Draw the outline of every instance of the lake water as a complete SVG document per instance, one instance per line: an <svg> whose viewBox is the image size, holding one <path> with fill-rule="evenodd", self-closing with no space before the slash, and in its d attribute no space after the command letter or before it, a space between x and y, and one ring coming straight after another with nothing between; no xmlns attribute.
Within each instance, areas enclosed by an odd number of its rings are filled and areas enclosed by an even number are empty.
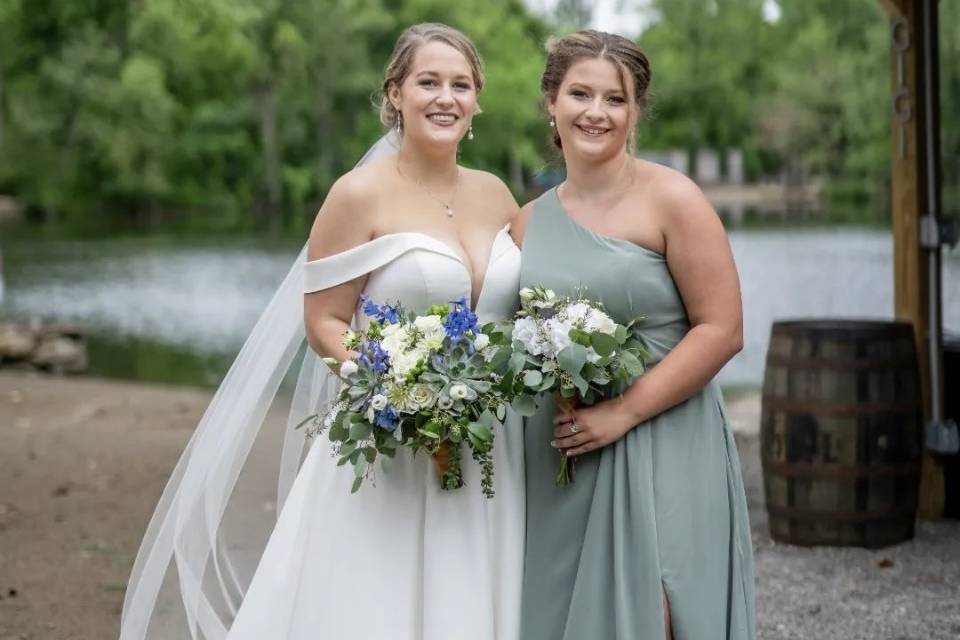
<svg viewBox="0 0 960 640"><path fill-rule="evenodd" d="M5 318L59 320L79 323L90 331L91 366L94 374L154 381L193 384L216 384L299 251L297 246L257 246L248 241L206 243L143 240L35 241L0 242L4 260L5 293L0 312ZM720 380L725 385L759 385L772 320L799 317L850 317L890 319L893 310L892 241L889 231L837 228L814 230L731 231L730 237L743 288L745 349L721 371ZM949 331L960 332L960 251L954 251L944 258L944 326Z"/></svg>

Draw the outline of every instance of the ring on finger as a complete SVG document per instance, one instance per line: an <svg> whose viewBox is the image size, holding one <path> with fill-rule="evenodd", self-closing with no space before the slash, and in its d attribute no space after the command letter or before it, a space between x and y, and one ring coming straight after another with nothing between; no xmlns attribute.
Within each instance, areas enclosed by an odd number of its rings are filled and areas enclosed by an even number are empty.
<svg viewBox="0 0 960 640"><path fill-rule="evenodd" d="M579 433L580 429L575 421L570 424L570 433L573 434Z"/></svg>

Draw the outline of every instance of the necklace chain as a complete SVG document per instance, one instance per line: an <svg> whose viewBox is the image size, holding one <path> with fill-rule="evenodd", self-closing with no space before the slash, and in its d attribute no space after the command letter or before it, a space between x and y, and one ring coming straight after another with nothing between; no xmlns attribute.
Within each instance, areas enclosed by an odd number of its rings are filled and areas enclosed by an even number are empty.
<svg viewBox="0 0 960 640"><path fill-rule="evenodd" d="M455 203L456 196L458 192L460 179L460 171L458 166L456 169L456 174L453 192L449 200L442 199L437 196L416 177L406 175L401 168L399 159L398 157L396 166L399 174L404 178L413 182L423 191L434 200L443 206L446 212L447 217L452 218L454 214L453 204Z"/></svg>

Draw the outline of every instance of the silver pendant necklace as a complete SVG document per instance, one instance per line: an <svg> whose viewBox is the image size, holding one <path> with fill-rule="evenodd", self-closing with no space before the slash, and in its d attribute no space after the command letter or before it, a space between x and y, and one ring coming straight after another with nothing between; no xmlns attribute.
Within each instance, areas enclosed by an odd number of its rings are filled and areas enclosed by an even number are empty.
<svg viewBox="0 0 960 640"><path fill-rule="evenodd" d="M460 178L460 172L459 167L457 167L453 193L448 201L438 197L432 192L418 179L414 177L408 176L401 170L400 163L398 157L396 167L398 173L404 178L413 182L432 199L439 203L443 207L448 218L452 218L454 215L453 205L458 191Z"/></svg>

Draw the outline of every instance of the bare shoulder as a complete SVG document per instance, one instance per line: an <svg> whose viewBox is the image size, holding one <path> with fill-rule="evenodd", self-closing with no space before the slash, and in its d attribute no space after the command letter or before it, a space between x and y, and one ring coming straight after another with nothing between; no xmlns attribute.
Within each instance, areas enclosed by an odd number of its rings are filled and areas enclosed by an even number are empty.
<svg viewBox="0 0 960 640"><path fill-rule="evenodd" d="M510 233L516 245L521 246L536 200L534 200L527 203L520 208L512 223Z"/></svg>
<svg viewBox="0 0 960 640"><path fill-rule="evenodd" d="M376 231L376 216L383 186L384 168L380 162L375 162L354 169L340 177L330 188L322 205L315 218L311 231L309 243L309 255L311 259L346 249L371 239Z"/></svg>
<svg viewBox="0 0 960 640"><path fill-rule="evenodd" d="M647 176L645 191L662 217L660 223L667 227L678 224L682 225L693 222L702 222L706 219L719 219L700 188L695 182L682 173L669 167L650 162L642 161L642 170Z"/></svg>
<svg viewBox="0 0 960 640"><path fill-rule="evenodd" d="M513 195L505 183L499 177L492 173L475 169L461 168L463 178L467 182L472 193L482 194L485 201L493 204L500 217L498 224L503 225L512 223L518 212L518 206Z"/></svg>

